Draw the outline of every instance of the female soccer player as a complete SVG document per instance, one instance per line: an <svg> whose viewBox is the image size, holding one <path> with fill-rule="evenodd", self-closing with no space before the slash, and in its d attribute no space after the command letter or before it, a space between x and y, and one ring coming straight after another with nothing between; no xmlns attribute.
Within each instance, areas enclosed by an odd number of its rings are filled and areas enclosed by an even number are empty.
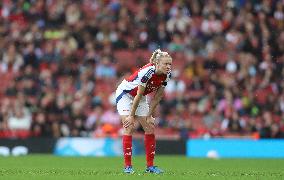
<svg viewBox="0 0 284 180"><path fill-rule="evenodd" d="M129 77L123 80L116 90L116 100L118 113L120 114L124 131L122 142L123 142L124 162L125 164L124 173L134 173L131 162L132 152L132 136L134 129L134 122L137 121L142 125L145 133L145 140L144 138L147 165L146 172L154 173L158 174L164 172L153 164L156 144L154 132L155 125L154 122L155 120L152 115L163 95L164 89L171 76L172 57L167 53L157 49L153 53L150 59L150 62L135 72ZM149 107L146 95L152 92L156 92Z"/></svg>

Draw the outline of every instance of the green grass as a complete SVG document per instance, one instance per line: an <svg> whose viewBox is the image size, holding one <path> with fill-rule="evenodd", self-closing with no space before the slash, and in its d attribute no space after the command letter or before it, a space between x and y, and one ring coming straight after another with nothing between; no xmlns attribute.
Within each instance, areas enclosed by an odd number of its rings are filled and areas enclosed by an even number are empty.
<svg viewBox="0 0 284 180"><path fill-rule="evenodd" d="M142 156L137 156L133 158L133 163L135 170L135 174L127 175L122 173L122 157L116 157L101 158L91 157L58 157L50 155L28 155L30 156L14 157L0 157L0 179L6 180L13 179L38 179L58 179L62 180L67 179L97 179L101 180L112 179L112 180L119 179L189 179L262 179L266 180L269 179L284 179L284 159L221 159L217 160L211 159L197 159L187 158L184 156L156 156L156 164L166 171L163 175L146 174L144 173L145 167L145 158Z"/></svg>

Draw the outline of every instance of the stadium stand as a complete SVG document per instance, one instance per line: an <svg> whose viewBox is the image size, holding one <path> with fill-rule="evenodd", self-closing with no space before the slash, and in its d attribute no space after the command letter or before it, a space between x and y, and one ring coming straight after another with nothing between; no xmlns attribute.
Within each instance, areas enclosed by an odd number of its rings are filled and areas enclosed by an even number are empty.
<svg viewBox="0 0 284 180"><path fill-rule="evenodd" d="M144 1L132 0L84 0L80 1L68 0L2 0L0 6L0 138L7 138L86 136L102 137L107 136L120 136L121 129L113 98L116 85L127 75L148 61L153 50L159 47L169 52L174 58L173 78L167 87L165 97L157 112L157 136L161 138L191 138L212 136L219 137L284 138L284 0L262 0L258 1L240 0L209 0L193 1L171 0ZM136 128L141 131L141 126Z"/></svg>

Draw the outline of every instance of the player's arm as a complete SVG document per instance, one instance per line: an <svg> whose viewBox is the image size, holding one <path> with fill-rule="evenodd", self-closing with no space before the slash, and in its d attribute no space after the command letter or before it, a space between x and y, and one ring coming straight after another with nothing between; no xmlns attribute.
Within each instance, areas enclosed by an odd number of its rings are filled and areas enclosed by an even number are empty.
<svg viewBox="0 0 284 180"><path fill-rule="evenodd" d="M135 113L137 109L139 103L142 97L145 90L145 87L141 85L139 85L138 88L136 96L134 98L133 103L131 109L130 115L127 117L123 123L124 128L128 128L131 125L133 125L135 118Z"/></svg>
<svg viewBox="0 0 284 180"><path fill-rule="evenodd" d="M149 112L147 118L147 122L153 125L154 127L155 123L155 118L152 117L154 116L152 116L158 104L161 100L164 94L164 91L168 81L169 81L171 77L171 73L170 72L167 76L165 83L164 81L161 87L157 90L152 101L151 102Z"/></svg>
<svg viewBox="0 0 284 180"><path fill-rule="evenodd" d="M147 85L149 79L151 78L155 71L153 68L148 68L150 69L145 69L140 71L138 74L138 79L140 79L136 96L134 97L133 104L131 109L130 116L135 116L135 113L139 103L143 95Z"/></svg>
<svg viewBox="0 0 284 180"><path fill-rule="evenodd" d="M135 111L136 113L137 108L145 90L147 85L148 80L151 78L155 71L154 69L150 67L151 68L145 69L143 69L138 72L138 78L140 82L139 83L137 93L135 97L134 98L130 114L126 119L124 124L123 124L125 128L126 128L134 123Z"/></svg>
<svg viewBox="0 0 284 180"><path fill-rule="evenodd" d="M153 114L158 104L161 100L164 94L164 91L165 87L161 86L156 92L151 102L149 111L148 116L148 117L152 117Z"/></svg>
<svg viewBox="0 0 284 180"><path fill-rule="evenodd" d="M141 85L139 85L138 88L136 96L134 97L133 104L131 109L130 116L133 116L134 118L135 114L135 113L137 109L139 103L142 97L145 90L145 87Z"/></svg>

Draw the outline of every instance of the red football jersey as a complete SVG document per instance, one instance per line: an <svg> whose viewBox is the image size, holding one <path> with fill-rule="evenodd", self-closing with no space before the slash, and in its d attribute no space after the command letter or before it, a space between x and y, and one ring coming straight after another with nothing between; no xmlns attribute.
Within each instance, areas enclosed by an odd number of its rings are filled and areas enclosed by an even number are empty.
<svg viewBox="0 0 284 180"><path fill-rule="evenodd" d="M149 63L141 68L135 72L130 76L123 81L119 86L125 93L129 93L130 95L134 96L137 94L138 86L141 85L145 87L145 90L143 95L146 95L152 92L157 90L159 87L163 86L165 87L170 79L171 75L171 73L159 75L155 74L156 69L154 65L155 64Z"/></svg>

